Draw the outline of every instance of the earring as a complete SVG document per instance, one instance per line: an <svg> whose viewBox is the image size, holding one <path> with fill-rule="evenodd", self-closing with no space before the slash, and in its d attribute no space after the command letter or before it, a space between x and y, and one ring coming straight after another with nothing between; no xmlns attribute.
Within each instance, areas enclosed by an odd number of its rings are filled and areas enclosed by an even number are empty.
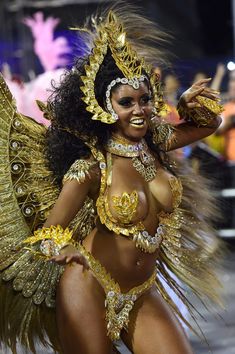
<svg viewBox="0 0 235 354"><path fill-rule="evenodd" d="M153 107L151 115L151 118L155 117L157 113L156 107Z"/></svg>

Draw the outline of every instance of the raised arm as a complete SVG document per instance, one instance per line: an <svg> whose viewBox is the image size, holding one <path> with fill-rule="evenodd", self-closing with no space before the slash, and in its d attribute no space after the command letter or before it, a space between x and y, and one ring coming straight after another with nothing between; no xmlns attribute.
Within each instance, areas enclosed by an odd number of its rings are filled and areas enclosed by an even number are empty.
<svg viewBox="0 0 235 354"><path fill-rule="evenodd" d="M196 127L193 123L188 122L179 124L175 127L174 135L174 139L172 139L172 143L169 146L168 152L169 151L174 150L185 146L202 139L212 134L216 131L219 126L221 122L221 116L217 116L210 122L211 123L207 126Z"/></svg>
<svg viewBox="0 0 235 354"><path fill-rule="evenodd" d="M219 99L218 92L206 86L206 84L212 79L203 79L192 85L188 90L184 92L180 98L178 106L179 113L182 118L186 118L186 122L178 124L174 128L174 137L168 146L168 150L172 150L183 147L208 136L215 132L221 122L221 117L203 105L203 99L210 99L209 105L212 105L215 110L219 114L222 110L221 106L217 103ZM194 118L198 116L198 121Z"/></svg>

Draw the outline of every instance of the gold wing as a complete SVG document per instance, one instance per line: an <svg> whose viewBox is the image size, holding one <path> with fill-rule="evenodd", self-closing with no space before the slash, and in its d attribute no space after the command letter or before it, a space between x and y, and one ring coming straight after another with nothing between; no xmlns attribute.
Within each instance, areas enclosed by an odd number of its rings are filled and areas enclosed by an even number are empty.
<svg viewBox="0 0 235 354"><path fill-rule="evenodd" d="M21 242L31 235L35 229L42 226L60 191L55 183L51 172L47 165L45 154L45 137L47 128L39 124L32 119L22 115L17 112L14 100L2 76L0 76L0 314L0 342L9 345L14 353L16 349L16 342L17 338L24 345L29 348L35 353L34 338L38 337L46 345L45 332L54 350L58 349L54 311L56 285L63 271L63 267L48 262L41 258L35 258L32 252L24 248ZM94 206L90 199L86 199L84 205L71 224L77 231L81 237L85 237L93 225Z"/></svg>
<svg viewBox="0 0 235 354"><path fill-rule="evenodd" d="M224 248L223 244L215 235L215 230L212 228L210 220L218 215L214 206L215 201L209 192L208 187L204 178L191 171L187 163L178 161L177 168L177 174L181 179L172 178L171 185L174 203L174 209L171 214L163 213L159 216L159 222L164 224L165 230L164 239L161 246L158 263L158 268L159 272L156 280L156 284L160 293L169 304L181 320L197 334L201 333L202 337L205 338L197 322L197 315L201 316L192 303L193 293L208 309L209 301L214 304L213 309L216 304L222 306L221 299L219 293L221 286L216 273ZM178 298L178 303L184 304L199 330L199 332L183 317L174 299L170 297L162 284L161 279L163 279L174 292ZM191 296L189 301L188 292L189 287Z"/></svg>

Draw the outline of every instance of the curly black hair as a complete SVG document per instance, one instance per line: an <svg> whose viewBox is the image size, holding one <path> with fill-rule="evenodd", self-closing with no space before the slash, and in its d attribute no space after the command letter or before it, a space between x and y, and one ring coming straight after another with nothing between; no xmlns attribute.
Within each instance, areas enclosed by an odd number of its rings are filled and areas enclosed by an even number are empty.
<svg viewBox="0 0 235 354"><path fill-rule="evenodd" d="M102 150L110 136L114 126L97 121L91 119L92 114L86 110L86 105L82 99L84 95L80 88L83 84L80 76L85 75L85 66L88 62L88 58L76 60L73 70L66 72L59 86L54 86L54 91L49 100L53 118L52 123L47 133L47 156L50 168L53 172L59 185L60 185L63 177L65 173L74 161L81 158L88 158L91 153L89 149L82 139L73 134L69 133L66 129L72 132L76 132L83 136L88 136L97 139L97 148ZM123 77L123 75L116 65L109 52L105 58L97 74L95 82L95 94L99 104L104 108L104 99L108 84L114 79L118 77Z"/></svg>
<svg viewBox="0 0 235 354"><path fill-rule="evenodd" d="M60 186L64 175L74 161L78 159L89 158L91 154L90 150L83 140L76 135L75 132L82 136L89 136L90 139L96 138L96 146L99 150L103 150L114 129L113 124L107 124L91 119L92 114L86 110L86 105L82 98L84 95L80 87L84 84L80 77L85 74L85 66L88 62L88 58L77 60L73 70L66 72L59 86L54 86L54 91L49 100L53 118L52 123L47 133L47 156L49 163L49 167L54 174L57 183ZM96 98L100 106L105 108L105 104L104 100L107 87L113 79L125 77L117 66L109 49L100 67L95 80L95 92ZM146 141L149 146L157 155L160 161L164 164L159 148L152 143L152 136L150 131L146 135ZM116 84L114 90L118 89L118 84Z"/></svg>

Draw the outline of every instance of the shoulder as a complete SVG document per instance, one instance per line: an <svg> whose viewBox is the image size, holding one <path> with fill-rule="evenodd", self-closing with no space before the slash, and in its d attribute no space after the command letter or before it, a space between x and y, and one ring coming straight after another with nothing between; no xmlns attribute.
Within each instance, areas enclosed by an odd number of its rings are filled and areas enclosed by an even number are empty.
<svg viewBox="0 0 235 354"><path fill-rule="evenodd" d="M73 163L65 174L63 178L63 184L67 181L71 181L75 180L76 181L80 184L81 183L83 183L88 179L92 180L94 177L99 175L99 168L98 163L94 158L90 158L88 159L79 159L77 160Z"/></svg>
<svg viewBox="0 0 235 354"><path fill-rule="evenodd" d="M176 129L175 125L171 123L165 121L159 117L158 116L153 123L153 142L161 147L164 151L168 151L171 150L172 143L173 143L175 139Z"/></svg>

